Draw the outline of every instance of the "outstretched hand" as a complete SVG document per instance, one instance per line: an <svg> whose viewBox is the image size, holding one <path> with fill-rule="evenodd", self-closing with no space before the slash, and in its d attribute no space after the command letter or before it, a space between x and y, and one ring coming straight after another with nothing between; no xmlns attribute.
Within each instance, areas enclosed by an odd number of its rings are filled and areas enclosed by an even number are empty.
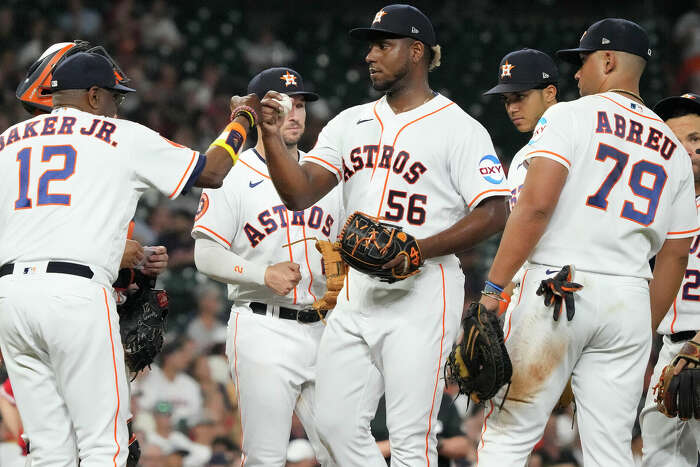
<svg viewBox="0 0 700 467"><path fill-rule="evenodd" d="M282 125L285 119L284 109L279 101L282 97L280 93L273 91L268 91L261 103L262 110L261 121L261 129L265 135L270 135L279 134Z"/></svg>

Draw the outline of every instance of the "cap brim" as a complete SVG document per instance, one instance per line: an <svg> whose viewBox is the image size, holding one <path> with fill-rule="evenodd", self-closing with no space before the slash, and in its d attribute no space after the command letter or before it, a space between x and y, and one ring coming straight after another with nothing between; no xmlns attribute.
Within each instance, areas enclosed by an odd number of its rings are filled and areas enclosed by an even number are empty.
<svg viewBox="0 0 700 467"><path fill-rule="evenodd" d="M654 106L653 111L665 122L675 110L681 107L693 109L696 113L700 114L700 104L697 100L675 96L663 99Z"/></svg>
<svg viewBox="0 0 700 467"><path fill-rule="evenodd" d="M125 93L132 92L136 92L136 90L132 88L117 83L113 87L107 88L109 89L120 92Z"/></svg>
<svg viewBox="0 0 700 467"><path fill-rule="evenodd" d="M296 92L286 93L290 96L299 96L303 97L306 102L311 102L316 101L319 99L319 95L316 94L311 92L303 91L298 91L300 92Z"/></svg>
<svg viewBox="0 0 700 467"><path fill-rule="evenodd" d="M573 49L566 49L557 51L555 55L561 60L577 65L581 65L582 62L580 56L581 53L588 53L595 52L595 50L580 48Z"/></svg>
<svg viewBox="0 0 700 467"><path fill-rule="evenodd" d="M548 83L538 82L536 83L502 83L494 87L483 93L483 95L487 95L500 94L510 92L518 92L533 89L541 85L547 85L555 83Z"/></svg>
<svg viewBox="0 0 700 467"><path fill-rule="evenodd" d="M356 28L349 31L350 37L360 40L371 40L380 37L400 38L409 36L400 35L388 30L386 30L379 28Z"/></svg>

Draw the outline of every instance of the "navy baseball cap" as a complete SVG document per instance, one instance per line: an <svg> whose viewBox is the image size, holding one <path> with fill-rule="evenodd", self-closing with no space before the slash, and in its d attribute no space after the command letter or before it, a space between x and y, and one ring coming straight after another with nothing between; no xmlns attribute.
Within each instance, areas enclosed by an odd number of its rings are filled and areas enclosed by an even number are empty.
<svg viewBox="0 0 700 467"><path fill-rule="evenodd" d="M551 84L556 85L559 78L558 69L552 58L545 53L538 50L525 48L508 54L501 60L498 73L498 85L485 92L484 95L498 94L509 92L517 92L537 88L543 88Z"/></svg>
<svg viewBox="0 0 700 467"><path fill-rule="evenodd" d="M676 112L683 111L687 113L692 113L700 115L700 95L693 93L687 93L680 96L677 96L665 98L660 101L654 106L653 111L664 121L672 117Z"/></svg>
<svg viewBox="0 0 700 467"><path fill-rule="evenodd" d="M625 52L640 56L647 60L651 57L652 53L647 33L642 27L631 21L618 18L606 18L595 23L588 28L580 39L579 48L560 50L556 52L557 57L563 60L577 65L581 64L579 53L588 53L600 50L609 50Z"/></svg>
<svg viewBox="0 0 700 467"><path fill-rule="evenodd" d="M282 67L277 67L264 70L252 78L248 85L247 90L248 94L256 94L261 100L268 91L272 90L280 93L284 93L290 96L302 96L305 101L315 101L319 99L318 95L312 92L305 91L303 81L301 75L296 71L290 68Z"/></svg>
<svg viewBox="0 0 700 467"><path fill-rule="evenodd" d="M78 89L88 89L94 86L123 93L136 91L119 83L113 67L109 60L102 55L86 52L79 52L67 58L57 66L52 75L50 86L44 88L44 92L51 93L63 90Z"/></svg>
<svg viewBox="0 0 700 467"><path fill-rule="evenodd" d="M356 39L365 40L370 40L376 37L386 36L397 37L409 37L420 41L432 47L436 45L436 37L432 24L426 15L416 8L410 5L402 4L392 4L383 8L375 15L372 23L369 28L355 28L350 31L350 36Z"/></svg>

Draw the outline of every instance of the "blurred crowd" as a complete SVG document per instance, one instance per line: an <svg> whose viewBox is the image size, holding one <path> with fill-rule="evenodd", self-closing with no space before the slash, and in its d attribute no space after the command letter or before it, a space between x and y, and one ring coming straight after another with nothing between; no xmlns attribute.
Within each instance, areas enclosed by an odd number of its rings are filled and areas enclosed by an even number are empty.
<svg viewBox="0 0 700 467"><path fill-rule="evenodd" d="M80 38L107 48L138 90L120 107L121 117L140 122L179 143L204 150L228 119L228 97L245 89L248 78L265 67L300 64L305 34L299 34L299 47L280 39L282 32L268 26L260 19L247 29L256 29L255 37L238 35L238 31L248 19L240 8L202 8L184 13L165 1L118 0L107 5L71 0L59 7L50 1L24 2L11 0L0 7L0 129L29 117L13 96L18 82L23 79L28 66L52 43ZM133 381L131 409L134 415L134 428L141 443L142 466L233 466L239 464L241 435L237 398L225 354L225 345L229 307L224 287L207 279L194 268L194 242L190 234L200 192L196 190L166 206L156 193L147 192L138 207L134 237L145 245L166 245L170 257L169 268L159 279L159 285L169 290L171 304L168 339L157 364ZM457 396L456 387L449 387L440 410L438 436L444 440L440 466L474 466L485 409ZM662 94L678 88L700 92L700 6L695 6L673 20L672 33L665 40L678 50L677 62L667 61L658 66L671 71L676 78L660 84ZM530 459L530 467L583 465L573 406L554 414ZM341 101L337 96L322 96L328 85L312 70L323 99L309 107L306 134L299 147L310 148L320 128L339 108L372 98L365 85L357 85L365 94L348 96ZM477 296L499 239L494 239L478 251L467 252L460 258L467 277L467 302ZM290 436L287 466L312 466L317 465L300 423L295 419ZM9 433L0 422L0 467L15 465L20 454ZM351 73L361 61L362 47L351 51L356 61L347 64L346 87L364 79ZM386 428L379 416L372 428L382 448L386 448ZM321 52L312 62L320 69L326 68L328 57ZM638 426L633 441L635 453L642 456ZM464 108L479 115L478 101L471 105L460 102ZM511 125L503 119L501 105L497 103L498 125ZM355 13L369 17L376 5ZM647 384L656 357L651 355ZM512 155L506 152L500 159L508 161Z"/></svg>

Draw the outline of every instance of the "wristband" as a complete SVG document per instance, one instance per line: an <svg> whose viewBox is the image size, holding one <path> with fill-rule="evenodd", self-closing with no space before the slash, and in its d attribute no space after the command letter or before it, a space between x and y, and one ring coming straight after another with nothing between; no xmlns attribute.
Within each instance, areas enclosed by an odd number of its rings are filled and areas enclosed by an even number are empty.
<svg viewBox="0 0 700 467"><path fill-rule="evenodd" d="M243 126L236 122L230 122L217 139L212 142L210 147L215 146L221 147L227 151L233 160L234 165L238 159L238 154L247 136L247 134Z"/></svg>
<svg viewBox="0 0 700 467"><path fill-rule="evenodd" d="M486 279L485 284L484 291L490 291L497 292L499 295L502 291L503 293L504 288L499 286L496 284Z"/></svg>
<svg viewBox="0 0 700 467"><path fill-rule="evenodd" d="M239 116L244 116L248 119L250 124L250 128L253 128L255 126L258 119L257 113L255 111L252 107L243 105L245 106L240 106L235 108L232 112L231 116L231 120L232 120Z"/></svg>

